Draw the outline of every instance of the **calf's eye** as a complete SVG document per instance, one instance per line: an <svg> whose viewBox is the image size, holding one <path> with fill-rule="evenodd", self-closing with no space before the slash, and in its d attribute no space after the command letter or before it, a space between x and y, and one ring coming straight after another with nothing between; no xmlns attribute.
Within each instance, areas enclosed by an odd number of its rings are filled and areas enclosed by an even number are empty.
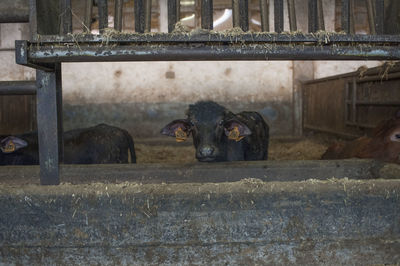
<svg viewBox="0 0 400 266"><path fill-rule="evenodd" d="M400 139L400 134L396 134L395 137L398 139Z"/></svg>

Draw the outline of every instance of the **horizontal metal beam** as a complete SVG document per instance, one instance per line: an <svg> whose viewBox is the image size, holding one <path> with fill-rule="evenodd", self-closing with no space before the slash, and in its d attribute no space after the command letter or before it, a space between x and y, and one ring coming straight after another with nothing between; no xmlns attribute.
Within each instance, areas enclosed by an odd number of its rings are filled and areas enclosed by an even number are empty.
<svg viewBox="0 0 400 266"><path fill-rule="evenodd" d="M36 46L53 45L82 44L88 43L103 44L147 44L156 43L157 45L161 43L216 43L267 43L276 44L285 43L289 44L300 43L307 45L317 44L319 49L320 46L336 44L350 44L356 49L358 44L364 44L371 45L375 44L388 45L400 45L400 35L355 35L323 33L305 34L301 33L291 34L281 33L283 34L271 33L245 33L241 34L233 33L209 33L186 33L180 34L176 33L172 34L166 33L136 34L125 34L99 35L89 34L72 36L70 35L65 36L53 35L40 35L40 42L31 42Z"/></svg>
<svg viewBox="0 0 400 266"><path fill-rule="evenodd" d="M145 184L180 183L205 183L236 182L248 177L259 179L265 182L280 181L304 181L310 178L324 180L334 177L360 180L382 178L390 178L381 173L382 169L391 167L395 170L399 169L400 165L389 164L370 159L353 159L351 160L303 160L281 161L245 161L214 163L209 164L199 163L181 165L177 164L157 164L145 165L137 164L81 165L60 165L60 177L63 182L75 184L82 184L96 182L135 182ZM0 181L9 184L37 184L39 177L39 170L37 166L2 166L0 173Z"/></svg>
<svg viewBox="0 0 400 266"><path fill-rule="evenodd" d="M29 22L29 1L27 0L1 0L0 3L0 23L22 23Z"/></svg>
<svg viewBox="0 0 400 266"><path fill-rule="evenodd" d="M53 46L53 48L32 46L26 51L28 58L28 62L41 65L46 63L65 62L96 62L119 61L170 61L193 60L201 61L204 60L364 60L368 59L375 60L400 60L400 51L397 47L383 46L374 47L368 46L357 47L349 46L341 46L329 47L331 46L312 47L300 45L292 45L278 46L271 44L252 44L248 45L238 44L232 44L208 45L200 46L197 44L178 44L176 45L158 45L156 50L153 45L129 45L103 46L93 45L87 46L83 49L77 46Z"/></svg>
<svg viewBox="0 0 400 266"><path fill-rule="evenodd" d="M34 81L0 81L0 95L35 95L36 93L36 82Z"/></svg>

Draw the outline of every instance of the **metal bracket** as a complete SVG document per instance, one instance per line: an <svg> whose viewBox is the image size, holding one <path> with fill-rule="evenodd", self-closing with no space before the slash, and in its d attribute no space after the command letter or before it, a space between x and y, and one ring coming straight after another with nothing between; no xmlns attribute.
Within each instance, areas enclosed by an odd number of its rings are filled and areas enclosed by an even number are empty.
<svg viewBox="0 0 400 266"><path fill-rule="evenodd" d="M55 68L54 64L48 63L34 64L28 61L29 45L28 41L24 40L16 40L15 43L15 54L16 62L17 64L37 69L42 70L47 72L51 72L55 70Z"/></svg>

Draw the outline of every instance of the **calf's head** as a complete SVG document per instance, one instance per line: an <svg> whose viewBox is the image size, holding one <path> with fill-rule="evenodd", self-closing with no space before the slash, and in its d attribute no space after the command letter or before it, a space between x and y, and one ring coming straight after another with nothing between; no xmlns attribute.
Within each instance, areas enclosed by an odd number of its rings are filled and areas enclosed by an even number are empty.
<svg viewBox="0 0 400 266"><path fill-rule="evenodd" d="M27 142L19 138L12 136L8 136L0 141L0 150L4 153L11 153L16 151L27 146L28 145Z"/></svg>
<svg viewBox="0 0 400 266"><path fill-rule="evenodd" d="M227 147L229 141L238 141L251 134L251 130L232 113L228 110L216 103L209 101L202 101L189 106L186 119L180 119L172 121L161 130L161 134L174 137L179 142L186 140L192 134L194 145L196 149L196 158L200 161L206 162L219 161L226 161Z"/></svg>
<svg viewBox="0 0 400 266"><path fill-rule="evenodd" d="M381 155L385 161L397 163L400 163L400 109L396 114L394 118L388 120L383 123L375 129L372 139L373 139L372 147L374 148L374 152Z"/></svg>

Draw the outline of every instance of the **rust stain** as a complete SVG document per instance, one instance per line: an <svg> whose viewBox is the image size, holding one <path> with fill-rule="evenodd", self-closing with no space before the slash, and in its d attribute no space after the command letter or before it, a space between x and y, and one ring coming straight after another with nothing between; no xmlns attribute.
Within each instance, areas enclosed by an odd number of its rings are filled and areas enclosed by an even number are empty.
<svg viewBox="0 0 400 266"><path fill-rule="evenodd" d="M175 72L173 71L168 71L165 73L165 77L168 79L175 79Z"/></svg>
<svg viewBox="0 0 400 266"><path fill-rule="evenodd" d="M117 78L118 78L122 75L122 71L120 70L116 70L114 73L114 77Z"/></svg>
<svg viewBox="0 0 400 266"><path fill-rule="evenodd" d="M230 67L228 68L226 68L224 72L225 75L228 76L231 74L232 70Z"/></svg>

